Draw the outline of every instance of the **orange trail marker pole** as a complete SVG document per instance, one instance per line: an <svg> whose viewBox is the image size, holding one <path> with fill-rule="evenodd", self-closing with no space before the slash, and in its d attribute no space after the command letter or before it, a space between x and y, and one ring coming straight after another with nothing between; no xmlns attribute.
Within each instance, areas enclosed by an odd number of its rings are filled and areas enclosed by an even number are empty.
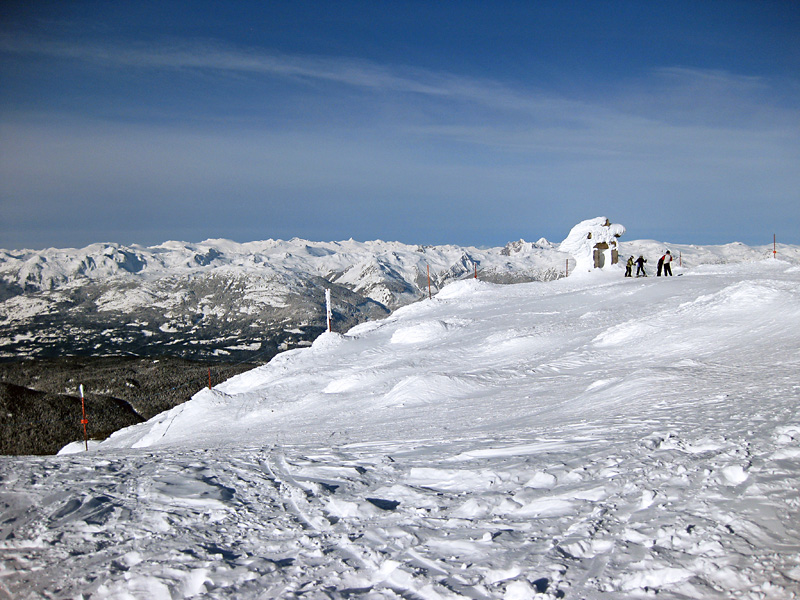
<svg viewBox="0 0 800 600"><path fill-rule="evenodd" d="M477 265L475 263L474 266L474 278L477 279L478 279L477 269Z"/></svg>
<svg viewBox="0 0 800 600"><path fill-rule="evenodd" d="M88 437L87 428L88 420L86 416L84 392L83 384L80 384L79 389L81 398L82 408L82 416L81 423L83 426L85 441L85 450L88 451Z"/></svg>

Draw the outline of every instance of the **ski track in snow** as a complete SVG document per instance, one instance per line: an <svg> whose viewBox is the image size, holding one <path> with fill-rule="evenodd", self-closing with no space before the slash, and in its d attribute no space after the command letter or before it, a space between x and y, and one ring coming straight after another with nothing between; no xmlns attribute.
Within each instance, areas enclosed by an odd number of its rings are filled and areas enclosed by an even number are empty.
<svg viewBox="0 0 800 600"><path fill-rule="evenodd" d="M311 349L284 353L271 364L238 377L145 424L120 433L93 452L55 457L4 457L0 462L0 598L381 598L428 599L623 598L780 599L800 597L800 274L785 265L686 276L669 280L595 280L500 287L471 282L445 288L436 299L407 307L384 321L358 326L346 336L324 335Z"/></svg>
<svg viewBox="0 0 800 600"><path fill-rule="evenodd" d="M44 459L8 460L3 462L2 589L11 598L61 597L188 598L203 592L215 597L329 597L476 598L521 597L612 597L670 586L676 597L723 597L726 590L750 591L749 597L785 597L796 585L800 547L797 460L800 453L800 426L775 426L796 409L790 407L747 425L775 430L771 444L754 447L746 430L739 437L715 435L716 425L689 439L668 431L677 426L665 413L660 424L665 433L638 438L629 426L616 431L582 430L578 439L553 433L555 440L467 440L415 445L399 442L384 455L371 444L333 448L273 447L220 454L205 450L98 457L82 456L56 461ZM614 443L602 439L613 432Z"/></svg>

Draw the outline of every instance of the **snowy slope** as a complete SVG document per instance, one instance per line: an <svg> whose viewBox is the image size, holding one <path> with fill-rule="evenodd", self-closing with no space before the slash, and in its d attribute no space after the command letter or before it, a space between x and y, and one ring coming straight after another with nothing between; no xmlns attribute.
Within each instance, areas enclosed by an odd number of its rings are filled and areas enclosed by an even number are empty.
<svg viewBox="0 0 800 600"><path fill-rule="evenodd" d="M15 598L543 598L797 598L800 592L800 269L794 261L771 260L675 268L677 277L626 279L616 269L546 282L502 286L469 279L451 284L433 298L400 309L388 318L359 325L345 334L323 334L309 348L285 352L266 365L236 377L139 426L122 430L89 452L49 458L1 459L0 593Z"/></svg>

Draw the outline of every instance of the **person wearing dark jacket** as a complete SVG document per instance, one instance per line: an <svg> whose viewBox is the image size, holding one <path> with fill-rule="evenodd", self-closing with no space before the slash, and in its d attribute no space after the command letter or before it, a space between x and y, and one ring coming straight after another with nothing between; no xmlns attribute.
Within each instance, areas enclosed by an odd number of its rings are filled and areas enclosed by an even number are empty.
<svg viewBox="0 0 800 600"><path fill-rule="evenodd" d="M659 260L657 264L657 275L659 278L662 274L662 270L664 266L665 258L665 256L662 256Z"/></svg>
<svg viewBox="0 0 800 600"><path fill-rule="evenodd" d="M636 261L637 268L636 277L642 276L647 276L646 272L644 268L644 265L647 261L641 254Z"/></svg>

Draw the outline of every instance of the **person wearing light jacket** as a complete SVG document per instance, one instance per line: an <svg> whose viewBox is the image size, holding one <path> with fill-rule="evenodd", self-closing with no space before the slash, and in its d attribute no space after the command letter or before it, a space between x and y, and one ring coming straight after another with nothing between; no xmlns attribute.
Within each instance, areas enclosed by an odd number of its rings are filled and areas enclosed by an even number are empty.
<svg viewBox="0 0 800 600"><path fill-rule="evenodd" d="M672 276L671 265L672 258L671 254L668 249L663 258L663 268L664 276Z"/></svg>

